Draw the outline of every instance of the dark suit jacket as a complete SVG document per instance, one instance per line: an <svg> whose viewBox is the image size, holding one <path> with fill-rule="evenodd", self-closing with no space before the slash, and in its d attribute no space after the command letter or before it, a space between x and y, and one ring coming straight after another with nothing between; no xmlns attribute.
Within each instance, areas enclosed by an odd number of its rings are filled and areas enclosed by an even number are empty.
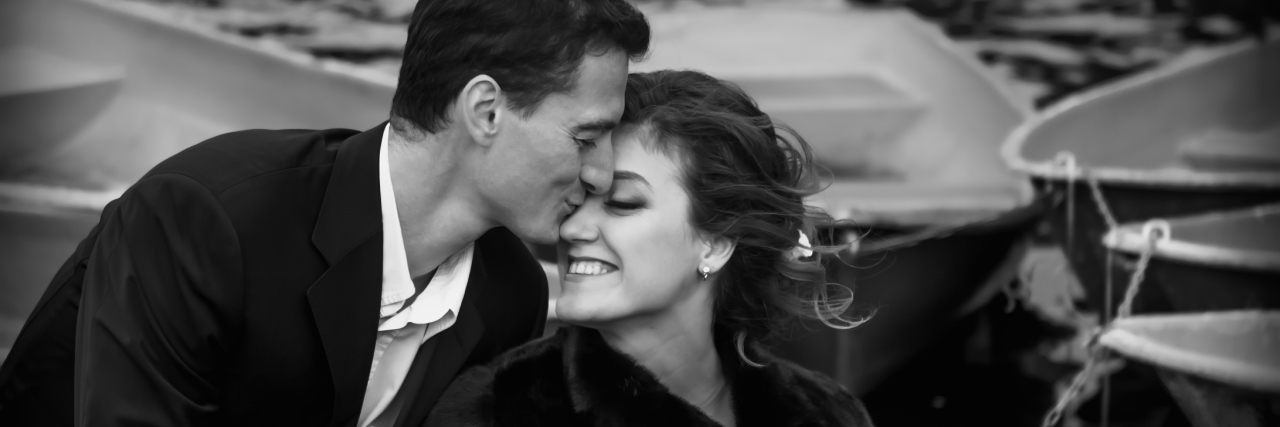
<svg viewBox="0 0 1280 427"><path fill-rule="evenodd" d="M0 425L71 425L74 406L76 425L354 425L359 414L372 360L381 295L382 233L378 177L378 152L383 126L361 133L349 130L244 131L219 136L189 148L158 165L103 212L101 220L57 274L32 315L0 372ZM426 363L416 359L399 393L411 393L397 425L419 425L453 377L464 367L478 364L540 335L546 318L547 285L541 268L514 234L500 227L478 239L470 277L456 325L433 338L436 347Z"/></svg>

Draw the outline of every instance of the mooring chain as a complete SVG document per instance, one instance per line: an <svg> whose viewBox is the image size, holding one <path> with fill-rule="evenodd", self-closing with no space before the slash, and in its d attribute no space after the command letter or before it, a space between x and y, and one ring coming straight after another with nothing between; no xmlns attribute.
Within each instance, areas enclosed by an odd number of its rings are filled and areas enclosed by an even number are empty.
<svg viewBox="0 0 1280 427"><path fill-rule="evenodd" d="M1055 156L1054 163L1066 169L1067 244L1070 249L1073 243L1075 223L1074 200L1074 186L1082 175L1090 189L1091 196L1108 227L1108 231L1114 235L1120 226L1104 197L1096 176L1080 166L1074 154L1069 152L1060 152ZM1142 227L1142 236L1145 242L1127 286L1123 300L1117 310L1116 317L1112 321L1127 317L1132 314L1132 305L1145 275L1146 270L1160 240L1169 239L1171 234L1170 223L1161 219L1151 219ZM1063 412L1079 395L1088 381L1093 376L1096 365L1108 357L1106 349L1098 346L1097 342L1104 330L1100 329L1093 332L1088 343L1089 355L1084 367L1077 373L1072 382L1043 420L1042 427L1050 427L1056 425L1061 419ZM1109 312L1112 290L1111 276L1112 260L1112 253L1108 250L1106 268L1106 305L1103 309L1104 318Z"/></svg>
<svg viewBox="0 0 1280 427"><path fill-rule="evenodd" d="M1162 219L1153 219L1145 223L1142 229L1142 234L1145 244L1139 255L1138 261L1128 284L1124 298L1118 308L1116 320L1130 316L1132 311L1132 305L1140 286L1145 276L1145 272L1151 259L1155 253L1158 242L1169 238L1171 234L1170 224Z"/></svg>
<svg viewBox="0 0 1280 427"><path fill-rule="evenodd" d="M1091 339L1091 344L1090 355L1081 371L1077 373L1070 385L1046 416L1041 427L1051 427L1056 425L1060 420L1068 405L1070 405L1080 393L1091 376L1096 364L1100 362L1104 357L1102 354L1104 349L1094 346Z"/></svg>

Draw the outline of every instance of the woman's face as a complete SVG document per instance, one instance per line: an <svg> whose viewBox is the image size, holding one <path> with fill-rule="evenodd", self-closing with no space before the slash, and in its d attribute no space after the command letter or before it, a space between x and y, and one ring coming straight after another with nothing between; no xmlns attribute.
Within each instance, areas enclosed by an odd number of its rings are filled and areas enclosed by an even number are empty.
<svg viewBox="0 0 1280 427"><path fill-rule="evenodd" d="M699 285L697 270L706 247L689 221L690 200L681 183L679 165L665 154L647 148L640 138L648 138L648 132L633 129L614 134L615 173L611 189L607 194L591 195L560 227L559 263L563 290L556 307L557 318L565 322L587 326L664 312L674 307L695 304L700 298L688 298Z"/></svg>

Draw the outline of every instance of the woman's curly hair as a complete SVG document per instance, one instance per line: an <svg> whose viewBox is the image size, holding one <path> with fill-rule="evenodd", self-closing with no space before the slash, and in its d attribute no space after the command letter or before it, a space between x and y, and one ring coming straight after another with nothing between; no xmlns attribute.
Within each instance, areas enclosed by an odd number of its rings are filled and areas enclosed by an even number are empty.
<svg viewBox="0 0 1280 427"><path fill-rule="evenodd" d="M852 328L867 319L849 320L841 316L852 304L852 290L841 285L826 282L825 256L839 251L841 246L808 245L813 256L796 256L801 232L812 237L817 229L831 230L834 220L820 209L805 205L804 198L822 189L814 178L811 147L794 131L776 124L737 86L696 71L666 70L629 75L622 126L630 131L647 132L646 144L681 163L682 181L691 203L691 222L698 230L736 242L736 248L718 278L714 312L715 328L732 333L742 360L754 365L743 350L746 342L756 343L775 337L797 319L813 319L835 328Z"/></svg>

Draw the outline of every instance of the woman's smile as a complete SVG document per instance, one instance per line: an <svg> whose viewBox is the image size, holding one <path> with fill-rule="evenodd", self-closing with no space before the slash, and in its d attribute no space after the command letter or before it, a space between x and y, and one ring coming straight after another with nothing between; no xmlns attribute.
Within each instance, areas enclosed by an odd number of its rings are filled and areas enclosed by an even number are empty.
<svg viewBox="0 0 1280 427"><path fill-rule="evenodd" d="M618 267L611 263L596 259L587 257L576 257L570 256L566 275L575 275L596 276L611 273L617 271Z"/></svg>

